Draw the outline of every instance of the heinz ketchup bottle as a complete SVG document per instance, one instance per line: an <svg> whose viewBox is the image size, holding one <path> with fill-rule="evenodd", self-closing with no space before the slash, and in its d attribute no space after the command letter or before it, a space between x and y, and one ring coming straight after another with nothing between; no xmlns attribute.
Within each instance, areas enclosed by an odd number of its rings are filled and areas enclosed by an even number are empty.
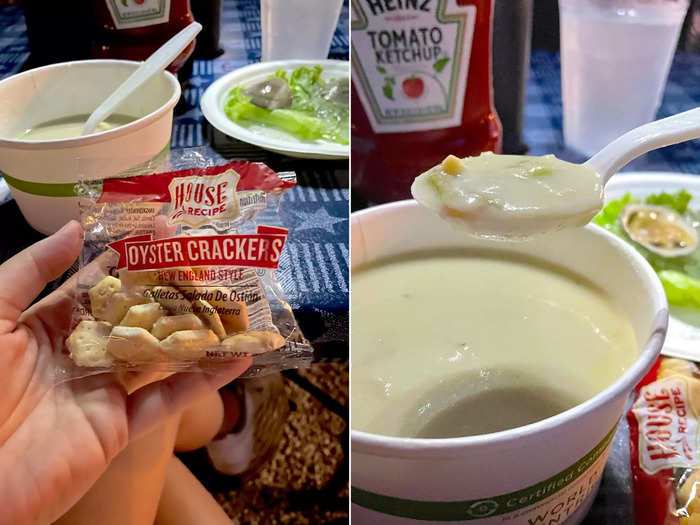
<svg viewBox="0 0 700 525"><path fill-rule="evenodd" d="M94 0L92 58L108 58L125 59L141 61L146 59L170 38L194 21L189 0ZM193 52L195 43L191 42L167 69L173 73L177 72Z"/></svg>
<svg viewBox="0 0 700 525"><path fill-rule="evenodd" d="M352 51L352 188L363 197L378 203L410 197L410 185L417 175L440 162L450 153L462 157L489 151L501 152L501 126L493 104L491 65L492 0L353 0L351 33Z"/></svg>

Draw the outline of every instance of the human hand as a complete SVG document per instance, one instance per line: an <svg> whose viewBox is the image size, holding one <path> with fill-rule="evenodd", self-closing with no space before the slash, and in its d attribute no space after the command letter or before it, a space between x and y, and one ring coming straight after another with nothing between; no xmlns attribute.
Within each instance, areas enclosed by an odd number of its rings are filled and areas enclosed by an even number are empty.
<svg viewBox="0 0 700 525"><path fill-rule="evenodd" d="M61 275L76 259L81 249L82 230L74 220L52 236L30 247L0 266L0 427L0 523L17 525L50 523L67 511L90 487L106 469L110 462L128 443L149 431L202 395L213 391L234 379L251 365L250 358L223 366L212 374L197 372L178 373L151 383L155 377L125 377L115 373L106 373L55 384L55 373L63 344L70 322L75 284L70 281L53 293L25 311L47 283Z"/></svg>

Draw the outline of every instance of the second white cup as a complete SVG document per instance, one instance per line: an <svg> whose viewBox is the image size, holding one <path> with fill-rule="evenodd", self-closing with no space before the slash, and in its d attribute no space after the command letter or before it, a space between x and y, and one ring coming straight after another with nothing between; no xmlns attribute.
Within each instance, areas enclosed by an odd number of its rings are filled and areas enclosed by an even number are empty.
<svg viewBox="0 0 700 525"><path fill-rule="evenodd" d="M655 119L660 104L682 24L688 5L686 0L559 0L564 141L568 147L590 156L617 137L632 129Z"/></svg>
<svg viewBox="0 0 700 525"><path fill-rule="evenodd" d="M261 0L262 61L297 59L325 59L328 55L332 39L338 20L343 0Z"/></svg>

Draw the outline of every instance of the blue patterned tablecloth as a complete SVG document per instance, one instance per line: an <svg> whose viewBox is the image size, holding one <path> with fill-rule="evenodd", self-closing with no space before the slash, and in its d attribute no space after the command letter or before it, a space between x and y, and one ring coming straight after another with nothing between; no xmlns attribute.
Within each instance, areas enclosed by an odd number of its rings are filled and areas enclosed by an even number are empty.
<svg viewBox="0 0 700 525"><path fill-rule="evenodd" d="M203 146L209 146L224 158L262 161L278 171L296 171L299 183L283 199L279 221L291 231L279 269L280 279L306 335L314 344L320 358L347 359L347 350L349 279L348 162L299 160L277 155L227 137L208 126L199 108L199 102L204 91L218 77L231 71L260 60L260 19L259 0L223 0L220 44L225 53L213 60L194 60L190 78L184 82L182 98L176 109L170 149ZM22 10L18 6L0 7L0 80L19 71L30 55ZM345 0L331 46L329 58L348 60L348 1ZM9 233L0 245L1 260L39 237L25 224L18 224L18 228ZM0 206L0 215L3 219L23 222L16 210L15 204L11 202Z"/></svg>
<svg viewBox="0 0 700 525"><path fill-rule="evenodd" d="M21 9L17 6L7 6L0 8L0 79L15 73L18 71L29 56L29 48L26 33L26 28L23 15Z"/></svg>

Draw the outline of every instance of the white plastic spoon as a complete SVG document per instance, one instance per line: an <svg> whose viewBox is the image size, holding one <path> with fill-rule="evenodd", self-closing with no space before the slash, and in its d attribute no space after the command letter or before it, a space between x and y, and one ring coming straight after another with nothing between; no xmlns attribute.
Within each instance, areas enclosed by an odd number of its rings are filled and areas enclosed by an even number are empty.
<svg viewBox="0 0 700 525"><path fill-rule="evenodd" d="M94 132L98 124L110 116L119 105L135 91L154 76L162 71L183 51L202 29L202 25L194 21L179 32L158 49L145 61L113 92L90 115L82 131L82 135L87 135Z"/></svg>
<svg viewBox="0 0 700 525"><path fill-rule="evenodd" d="M441 215L444 219L477 236L506 239L526 238L538 234L559 229L585 225L603 207L603 188L613 174L636 157L655 149L700 137L700 107L635 128L615 140L583 164L572 164L550 156L538 157L487 154L462 160L452 157L416 178L410 190L418 202Z"/></svg>

